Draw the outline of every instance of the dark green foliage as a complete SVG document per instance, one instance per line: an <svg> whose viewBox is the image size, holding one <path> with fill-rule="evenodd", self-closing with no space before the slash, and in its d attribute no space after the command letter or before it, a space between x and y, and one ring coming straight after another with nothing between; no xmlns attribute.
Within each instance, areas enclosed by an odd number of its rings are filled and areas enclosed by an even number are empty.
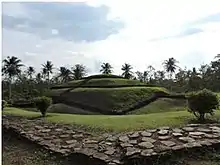
<svg viewBox="0 0 220 165"><path fill-rule="evenodd" d="M36 107L41 113L43 117L46 115L47 108L52 104L52 99L48 97L44 96L40 97L38 97L34 99L34 100Z"/></svg>
<svg viewBox="0 0 220 165"><path fill-rule="evenodd" d="M22 108L28 108L35 107L35 105L33 101L24 99L19 99L21 100L14 100L12 101L12 105L13 107Z"/></svg>
<svg viewBox="0 0 220 165"><path fill-rule="evenodd" d="M188 93L187 100L188 98L188 103L189 111L193 113L200 121L204 121L205 119L205 114L210 113L208 114L213 114L214 112L214 110L218 109L219 103L217 95L211 91L206 89L204 89L197 92L193 92L189 94Z"/></svg>
<svg viewBox="0 0 220 165"><path fill-rule="evenodd" d="M7 105L7 101L3 100L2 101L2 111Z"/></svg>

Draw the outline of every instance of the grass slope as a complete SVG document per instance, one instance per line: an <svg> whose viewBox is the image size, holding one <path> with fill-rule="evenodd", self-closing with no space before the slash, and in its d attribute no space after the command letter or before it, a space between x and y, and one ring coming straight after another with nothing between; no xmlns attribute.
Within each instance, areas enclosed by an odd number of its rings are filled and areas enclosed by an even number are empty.
<svg viewBox="0 0 220 165"><path fill-rule="evenodd" d="M92 79L86 79L70 81L70 82L60 85L57 86L68 86L72 87L79 86L79 84L82 88L83 86L87 87L92 86L94 87L95 86L99 87L106 86L111 86L109 87L115 86L119 86L134 85L132 86L139 85L148 85L145 83L141 83L140 81L134 80L130 80L122 78L96 78Z"/></svg>
<svg viewBox="0 0 220 165"><path fill-rule="evenodd" d="M91 132L91 130L98 131L106 131L121 132L137 130L142 130L148 128L157 128L161 126L166 126L175 127L180 126L186 124L195 119L193 115L186 111L179 111L177 112L173 112L155 113L143 115L131 115L119 116L97 115L81 115L65 114L49 113L45 119L50 122L58 123L73 124L82 128L84 128ZM16 108L5 108L2 114L7 114L19 116L24 116L30 118L34 117L38 117L41 115L37 112L33 112L20 109ZM216 111L214 118L218 121L220 118L220 111Z"/></svg>
<svg viewBox="0 0 220 165"><path fill-rule="evenodd" d="M130 114L138 114L136 115L142 114L159 113L177 111L183 111L187 110L187 105L185 100L180 100L170 99L162 98L153 102L146 106L136 110L136 111L131 112Z"/></svg>

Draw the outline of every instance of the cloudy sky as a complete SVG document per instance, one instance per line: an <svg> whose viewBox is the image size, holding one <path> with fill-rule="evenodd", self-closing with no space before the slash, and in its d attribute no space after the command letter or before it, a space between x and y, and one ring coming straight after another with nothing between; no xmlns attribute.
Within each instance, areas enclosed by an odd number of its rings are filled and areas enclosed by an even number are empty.
<svg viewBox="0 0 220 165"><path fill-rule="evenodd" d="M89 69L89 73L97 73L100 69L101 62L108 62L112 64L116 75L120 72L121 65L126 62L131 64L135 68L134 71L138 70L143 71L148 65L152 65L161 70L161 63L170 57L176 58L179 62L181 67L187 66L189 68L205 63L209 63L220 51L220 0L214 0L131 0L127 1L123 0L91 0L88 2L58 3L3 3L3 34L3 58L7 56L16 56L22 59L26 66L33 66L40 70L41 64L48 60L52 61L56 67L65 66L69 67L79 63L86 65Z"/></svg>

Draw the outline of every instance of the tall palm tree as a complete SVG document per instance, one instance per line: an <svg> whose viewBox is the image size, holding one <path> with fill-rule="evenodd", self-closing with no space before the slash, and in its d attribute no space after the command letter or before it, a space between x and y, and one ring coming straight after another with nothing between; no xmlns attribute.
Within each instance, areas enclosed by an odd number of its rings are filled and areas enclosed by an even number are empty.
<svg viewBox="0 0 220 165"><path fill-rule="evenodd" d="M72 77L71 78L72 73L68 68L64 67L60 67L59 70L60 73L59 73L58 77L61 78L61 82L66 82L70 81Z"/></svg>
<svg viewBox="0 0 220 165"><path fill-rule="evenodd" d="M53 72L53 68L54 70L53 65L51 61L48 61L44 64L42 64L43 68L43 73L47 75L47 80L49 84L50 78L50 74L54 73Z"/></svg>
<svg viewBox="0 0 220 165"><path fill-rule="evenodd" d="M40 74L41 74L41 78L46 79L47 75L47 71L46 68L42 68L42 70Z"/></svg>
<svg viewBox="0 0 220 165"><path fill-rule="evenodd" d="M14 77L19 75L21 72L21 67L24 66L21 62L21 60L14 56L10 57L8 56L7 58L3 60L3 64L2 73L3 75L8 76L9 82L9 99L11 99L11 84Z"/></svg>
<svg viewBox="0 0 220 165"><path fill-rule="evenodd" d="M84 66L80 64L76 64L73 68L72 66L72 70L73 78L76 80L78 80L85 76L87 71L86 70L85 66Z"/></svg>
<svg viewBox="0 0 220 165"><path fill-rule="evenodd" d="M127 79L128 79L132 78L133 74L132 76L133 72L131 70L134 68L129 64L125 63L124 66L123 64L121 70L123 71L122 76L123 76Z"/></svg>
<svg viewBox="0 0 220 165"><path fill-rule="evenodd" d="M42 77L41 73L37 73L36 78L35 78L38 84L39 83L42 81Z"/></svg>
<svg viewBox="0 0 220 165"><path fill-rule="evenodd" d="M28 70L26 71L28 76L29 76L30 79L32 79L32 77L35 72L35 71L34 67L30 66L26 69Z"/></svg>
<svg viewBox="0 0 220 165"><path fill-rule="evenodd" d="M102 72L102 74L111 74L112 73L112 69L113 67L108 63L104 63L101 65L101 69L100 72Z"/></svg>
<svg viewBox="0 0 220 165"><path fill-rule="evenodd" d="M167 73L168 71L170 79L172 79L173 72L174 74L176 70L178 67L176 64L179 62L174 58L172 57L170 58L169 59L164 61L163 64L166 71Z"/></svg>

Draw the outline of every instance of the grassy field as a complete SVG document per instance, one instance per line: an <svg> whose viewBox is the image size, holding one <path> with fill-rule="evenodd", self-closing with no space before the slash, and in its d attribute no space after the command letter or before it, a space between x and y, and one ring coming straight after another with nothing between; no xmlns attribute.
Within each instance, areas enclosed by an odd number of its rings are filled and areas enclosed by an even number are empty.
<svg viewBox="0 0 220 165"><path fill-rule="evenodd" d="M161 126L166 126L175 127L184 125L190 122L195 119L193 115L186 111L178 111L176 112L167 112L155 113L143 115L132 115L118 116L96 115L80 115L64 114L48 113L46 119L47 121L52 122L58 123L73 124L77 126L86 128L87 130L98 131L103 131L123 132L127 131L140 130L148 128L157 128ZM32 117L39 117L41 113L28 111L16 108L6 108L3 112L3 114L9 114L19 116L23 116L31 118ZM220 120L220 111L216 111L214 118L216 120Z"/></svg>

